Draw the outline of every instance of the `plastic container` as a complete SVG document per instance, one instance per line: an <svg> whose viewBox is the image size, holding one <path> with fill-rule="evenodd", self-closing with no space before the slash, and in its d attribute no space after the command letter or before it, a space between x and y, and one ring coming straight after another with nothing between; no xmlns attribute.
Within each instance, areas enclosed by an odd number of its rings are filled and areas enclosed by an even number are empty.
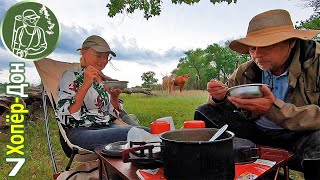
<svg viewBox="0 0 320 180"><path fill-rule="evenodd" d="M205 128L205 122L200 120L188 120L190 121L185 121L183 127L184 128Z"/></svg>
<svg viewBox="0 0 320 180"><path fill-rule="evenodd" d="M150 125L151 134L160 134L164 132L166 132L170 130L170 123L169 123L165 121L154 121L156 122L152 122Z"/></svg>

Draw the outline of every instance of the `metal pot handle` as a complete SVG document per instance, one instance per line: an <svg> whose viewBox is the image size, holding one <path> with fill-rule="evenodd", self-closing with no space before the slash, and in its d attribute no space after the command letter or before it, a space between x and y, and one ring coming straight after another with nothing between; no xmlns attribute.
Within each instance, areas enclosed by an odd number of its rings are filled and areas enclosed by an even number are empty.
<svg viewBox="0 0 320 180"><path fill-rule="evenodd" d="M259 148L255 147L254 148L250 148L250 151L255 152L254 154L257 156L252 156L251 159L254 160L258 159L260 157L258 151L259 153Z"/></svg>
<svg viewBox="0 0 320 180"><path fill-rule="evenodd" d="M154 145L152 145L148 144L148 145L139 146L126 149L122 151L122 159L124 163L133 161L139 159L154 159L153 155L152 150L154 147ZM148 157L144 157L143 158L143 154L145 156L144 151L144 150L148 149ZM131 153L138 156L140 158L132 158L130 157L130 153ZM136 151L140 151L140 155L136 153Z"/></svg>

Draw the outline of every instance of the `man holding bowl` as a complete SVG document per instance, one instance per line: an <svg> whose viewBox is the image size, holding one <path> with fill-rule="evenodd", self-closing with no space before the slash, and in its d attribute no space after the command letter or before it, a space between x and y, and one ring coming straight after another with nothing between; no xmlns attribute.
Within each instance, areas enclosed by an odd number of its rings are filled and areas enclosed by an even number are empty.
<svg viewBox="0 0 320 180"><path fill-rule="evenodd" d="M320 110L319 106L320 100L320 43L310 40L320 32L319 30L298 30L294 29L289 13L284 10L272 10L257 15L250 21L246 37L241 39L232 41L229 46L233 50L239 53L250 54L251 60L239 66L237 70L231 75L227 82L229 87L246 84L259 83L267 84L260 87L262 97L244 98L232 96L228 96L228 87L221 82L216 80L211 80L206 87L210 95L208 104L202 105L198 107L195 113L195 119L200 119L205 121L207 127L221 128L224 124L229 124L229 130L235 133L236 136L248 139L258 144L281 148L285 149L294 153L294 160L299 169L304 171L305 179L320 179Z"/></svg>

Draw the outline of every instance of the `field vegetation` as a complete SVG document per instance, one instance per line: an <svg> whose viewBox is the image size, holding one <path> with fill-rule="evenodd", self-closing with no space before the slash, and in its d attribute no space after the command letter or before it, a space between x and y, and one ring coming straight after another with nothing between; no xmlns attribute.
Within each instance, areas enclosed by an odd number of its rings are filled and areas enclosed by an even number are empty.
<svg viewBox="0 0 320 180"><path fill-rule="evenodd" d="M171 116L174 120L176 128L182 127L184 121L193 119L193 114L196 107L206 102L207 98L207 91L202 91L191 90L180 93L177 91L169 96L166 92L156 91L155 95L133 94L122 94L121 97L125 102L124 108L125 108L127 112L135 114L138 118L143 126L149 126L149 124L158 118L169 116ZM16 178L12 178L7 176L13 167L13 164L5 162L5 154L6 150L5 145L9 143L9 137L8 132L0 131L0 153L1 157L0 164L0 176L4 179L34 179L38 180L47 179L52 179L53 171L46 140L42 109L39 106L38 110L31 114L31 118L27 120L25 131L25 146L24 150L25 154L26 162ZM67 164L68 160L61 148L59 140L58 131L53 112L51 108L49 110L50 132L53 145L56 163L59 171L63 170ZM293 172L289 175L295 179L303 179L301 173L291 171ZM73 163L72 167L78 166L78 163Z"/></svg>

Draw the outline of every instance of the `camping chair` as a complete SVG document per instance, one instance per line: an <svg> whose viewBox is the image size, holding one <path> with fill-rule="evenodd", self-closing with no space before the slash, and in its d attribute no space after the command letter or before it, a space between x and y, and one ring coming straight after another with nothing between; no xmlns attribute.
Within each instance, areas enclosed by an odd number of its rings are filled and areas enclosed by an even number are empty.
<svg viewBox="0 0 320 180"><path fill-rule="evenodd" d="M46 133L49 150L50 155L55 175L58 171L56 165L52 148L51 139L49 131L48 114L47 116L46 95L47 95L54 110L56 119L58 117L56 114L57 90L60 79L64 71L68 69L75 69L80 67L80 63L73 63L61 62L46 58L41 60L35 61L34 63L39 74L43 85L42 98ZM66 167L66 171L69 170L73 160L80 162L84 162L97 159L97 155L92 151L87 150L80 147L71 143L67 137L64 129L61 123L57 120L59 131L60 142L65 153L70 159Z"/></svg>

